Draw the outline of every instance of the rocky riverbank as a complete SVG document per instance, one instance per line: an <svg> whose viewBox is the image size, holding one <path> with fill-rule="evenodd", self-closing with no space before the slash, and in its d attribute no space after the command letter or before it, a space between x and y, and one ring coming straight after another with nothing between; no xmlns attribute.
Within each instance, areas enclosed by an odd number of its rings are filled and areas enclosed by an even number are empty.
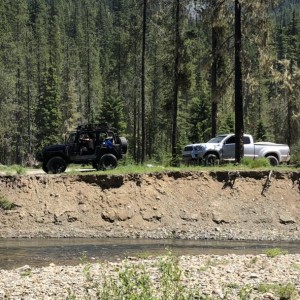
<svg viewBox="0 0 300 300"><path fill-rule="evenodd" d="M172 289L169 285L169 296L178 288L184 295L184 290L198 296L191 299L274 299L300 299L300 254L290 255L281 255L274 257L269 257L265 254L257 255L238 255L229 254L224 256L208 256L204 255L196 256L181 256L177 264L171 256L144 259L132 258L116 263L109 262L95 263L85 262L77 266L57 266L53 264L43 268L33 268L27 266L14 270L0 270L0 299L22 300L43 299L114 299L114 286L109 284L111 278L117 278L119 294L123 289L127 278L132 278L126 286L128 294L132 288L135 294L141 293L140 289L134 289L138 286L147 287L148 277L151 288L151 293L155 295L164 290L164 281L161 274L169 274L169 283L173 281ZM110 298L104 298L104 292L111 292ZM143 278L144 285L140 285L138 278ZM180 269L180 280L175 276ZM122 273L123 283L118 274ZM168 269L170 265L174 267Z"/></svg>

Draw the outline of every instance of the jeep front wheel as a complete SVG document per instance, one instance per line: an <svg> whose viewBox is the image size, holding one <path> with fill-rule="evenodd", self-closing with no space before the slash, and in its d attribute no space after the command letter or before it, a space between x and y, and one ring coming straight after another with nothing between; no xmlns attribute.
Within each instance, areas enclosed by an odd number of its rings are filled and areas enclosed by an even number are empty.
<svg viewBox="0 0 300 300"><path fill-rule="evenodd" d="M52 158L48 161L47 166L48 172L46 173L55 174L62 173L66 170L67 164L65 160L61 157L57 156Z"/></svg>
<svg viewBox="0 0 300 300"><path fill-rule="evenodd" d="M98 164L98 168L96 169L104 170L108 170L116 168L118 163L117 160L116 156L112 154L104 154L100 159Z"/></svg>
<svg viewBox="0 0 300 300"><path fill-rule="evenodd" d="M49 171L47 167L47 163L45 162L43 162L42 165L42 170L46 173L50 172Z"/></svg>

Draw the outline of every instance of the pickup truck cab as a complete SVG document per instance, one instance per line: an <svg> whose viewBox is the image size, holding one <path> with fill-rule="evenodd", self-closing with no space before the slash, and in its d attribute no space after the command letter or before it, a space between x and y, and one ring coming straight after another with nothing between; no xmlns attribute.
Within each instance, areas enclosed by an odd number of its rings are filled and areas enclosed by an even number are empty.
<svg viewBox="0 0 300 300"><path fill-rule="evenodd" d="M222 162L227 161L235 161L235 134L222 134L213 138L206 143L198 143L185 146L182 155L183 161L187 163L194 161L203 162L207 165L212 165L218 160ZM244 148L244 157L253 159L265 157L269 159L271 165L275 166L284 162L289 162L290 158L290 150L288 145L268 142L262 142L254 143L252 135L248 134L244 134L243 138Z"/></svg>

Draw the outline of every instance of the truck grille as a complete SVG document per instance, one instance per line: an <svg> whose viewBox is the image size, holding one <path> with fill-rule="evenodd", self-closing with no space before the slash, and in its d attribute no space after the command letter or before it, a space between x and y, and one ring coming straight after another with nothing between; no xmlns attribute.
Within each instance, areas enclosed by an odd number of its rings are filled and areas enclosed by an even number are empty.
<svg viewBox="0 0 300 300"><path fill-rule="evenodd" d="M192 151L193 150L193 146L188 146L184 148L184 151Z"/></svg>

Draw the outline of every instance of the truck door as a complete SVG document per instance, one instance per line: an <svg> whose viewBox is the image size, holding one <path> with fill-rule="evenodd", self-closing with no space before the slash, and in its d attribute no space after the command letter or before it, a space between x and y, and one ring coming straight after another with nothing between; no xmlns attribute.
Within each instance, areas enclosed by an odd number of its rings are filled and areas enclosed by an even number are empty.
<svg viewBox="0 0 300 300"><path fill-rule="evenodd" d="M223 159L234 159L235 157L235 136L231 136L231 137L224 141L222 155Z"/></svg>
<svg viewBox="0 0 300 300"><path fill-rule="evenodd" d="M250 138L248 136L244 136L243 138L244 150L244 157L249 158L253 158L254 154L254 146L255 145L251 144Z"/></svg>
<svg viewBox="0 0 300 300"><path fill-rule="evenodd" d="M223 159L235 159L235 136L231 136L228 140L224 142L223 149ZM247 136L243 136L244 152L244 157L248 157L253 158L253 144L251 144L251 141L249 137Z"/></svg>

